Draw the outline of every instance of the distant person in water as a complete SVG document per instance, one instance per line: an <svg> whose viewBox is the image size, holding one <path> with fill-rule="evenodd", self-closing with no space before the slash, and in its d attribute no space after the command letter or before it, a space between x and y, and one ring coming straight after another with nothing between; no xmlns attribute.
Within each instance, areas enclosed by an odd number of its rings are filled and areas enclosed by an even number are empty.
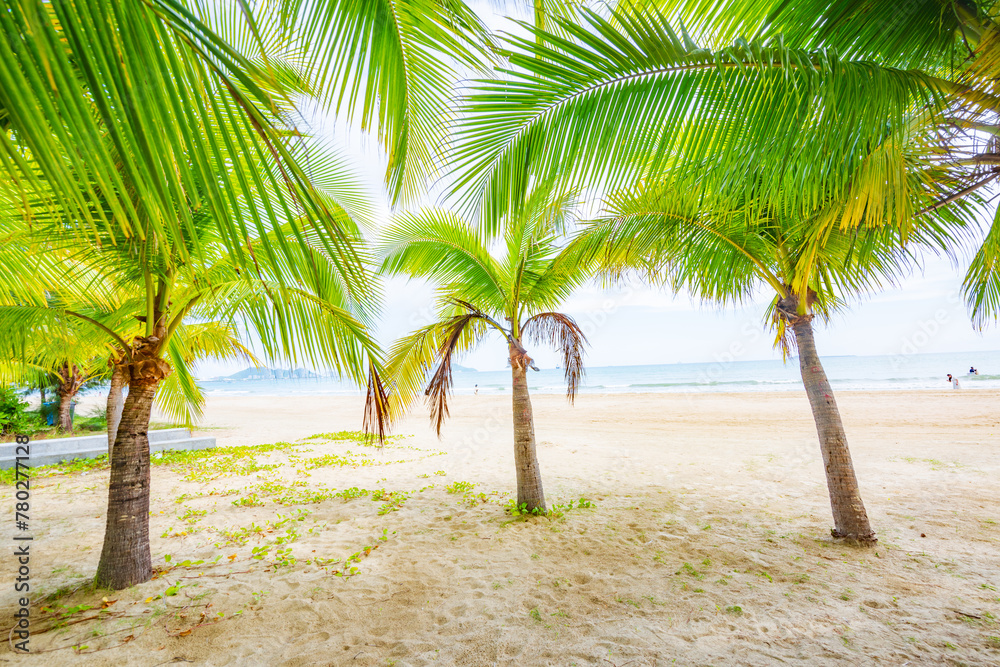
<svg viewBox="0 0 1000 667"><path fill-rule="evenodd" d="M976 368L972 367L970 367L969 374L978 375L978 371Z"/></svg>
<svg viewBox="0 0 1000 667"><path fill-rule="evenodd" d="M947 378L951 383L954 390L955 389L960 389L960 386L957 377L953 377L953 375L948 373Z"/></svg>
<svg viewBox="0 0 1000 667"><path fill-rule="evenodd" d="M474 394L477 395L478 395L478 384L475 384L475 389Z"/></svg>

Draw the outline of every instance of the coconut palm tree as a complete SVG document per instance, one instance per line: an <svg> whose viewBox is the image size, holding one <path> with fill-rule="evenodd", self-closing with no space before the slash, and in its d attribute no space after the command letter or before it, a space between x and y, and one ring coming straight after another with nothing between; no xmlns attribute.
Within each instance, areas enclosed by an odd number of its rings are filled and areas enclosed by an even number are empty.
<svg viewBox="0 0 1000 667"><path fill-rule="evenodd" d="M45 387L53 385L60 400L58 424L63 431L71 431L70 405L77 392L86 384L110 383L106 412L110 455L123 405L123 391L127 383L120 352L106 333L112 331L125 341L142 334L142 322L134 316L140 305L134 295L142 291L139 285L123 286L120 275L103 275L59 247L79 242L73 235L57 230L41 239L33 239L29 228L8 224L8 242L0 250L0 262L17 261L22 255L35 258L14 284L0 276L0 290L7 297L0 302L0 348L8 352L0 361L0 375L5 381L28 387L39 387L44 402ZM155 400L155 407L169 419L190 425L200 418L205 400L190 370L193 364L206 359L236 359L260 365L254 354L240 342L233 324L219 321L196 322L190 318L180 324L167 353L176 371L166 378ZM125 254L118 258L119 268L130 260ZM100 293L87 288L100 285Z"/></svg>
<svg viewBox="0 0 1000 667"><path fill-rule="evenodd" d="M59 331L50 329L43 332L17 332L32 341L21 348L27 353L24 357L7 359L0 363L0 375L10 382L23 381L24 385L35 386L46 379L54 380L55 393L58 398L58 411L55 421L56 427L65 432L73 432L72 407L77 395L85 384L99 378L103 371L99 351L88 345L84 332L70 328ZM0 305L0 311L12 307Z"/></svg>
<svg viewBox="0 0 1000 667"><path fill-rule="evenodd" d="M191 244L200 247L204 262L190 268L180 257L180 250L166 256L168 270L148 264L142 251L144 243L118 237L74 252L70 259L98 268L102 279L136 295L102 318L93 312L74 310L65 303L55 303L46 308L5 309L27 330L54 320L75 320L103 336L118 375L127 379L128 395L122 404L118 428L114 428L117 393L109 394L109 430L116 433L111 455L112 479L107 536L97 578L117 587L119 562L135 563L135 554L128 548L136 534L143 535L149 523L138 517L131 526L112 519L142 500L126 494L132 484L148 484L148 422L154 401L189 410L199 399L189 368L199 351L218 354L230 347L225 340L211 340L213 327L244 328L261 343L268 359L308 363L333 369L376 392L377 388L365 376L377 374L381 352L364 324L371 311L368 302L355 300L333 258L321 248L309 245L301 255L297 245L292 245L290 263L271 266L263 262L254 274L242 273L217 236L217 227L204 220ZM264 255L267 244L294 243L289 226L284 226L265 238L248 241L249 252ZM153 335L144 336L150 297L137 279L152 274L158 286L151 296L155 301ZM309 267L310 281L300 286L287 286L289 267ZM137 480L126 473L138 466L146 477ZM177 387L187 399L181 406L172 390ZM134 326L124 324L126 319L140 324L136 336ZM162 399L161 385L170 392ZM116 467L126 469L116 477ZM370 394L371 401L382 400Z"/></svg>
<svg viewBox="0 0 1000 667"><path fill-rule="evenodd" d="M127 380L117 353L104 331L66 314L61 304L54 303L49 306L51 317L39 318L41 327L30 329L3 327L0 344L11 350L9 357L0 361L0 377L2 381L25 387L40 387L43 401L45 386L51 382L60 401L56 425L65 432L73 431L70 407L81 388L110 384L105 412L108 432L108 453L112 451L122 411ZM195 364L205 360L239 360L260 366L261 362L239 339L233 324L218 321L200 322L188 321L181 324L171 341L167 354L175 371L159 387L153 406L169 420L191 426L201 418L206 399L192 371ZM73 312L82 313L110 328L126 340L140 334L139 323L133 319L124 321L125 329L119 328L123 323L110 314L78 305L72 307ZM31 305L0 305L0 322L24 323L23 311L33 309Z"/></svg>
<svg viewBox="0 0 1000 667"><path fill-rule="evenodd" d="M507 220L497 253L491 253L492 242L471 223L446 210L430 209L398 217L381 239L382 272L388 275L402 274L431 281L438 286L439 319L395 343L390 353L388 366L395 407L405 408L421 390L431 370L436 365L424 392L430 405L431 421L439 435L448 411L448 396L452 385L452 357L478 345L491 333L499 333L506 343L512 378L512 401L518 506L527 511L546 512L541 473L537 457L533 415L526 372L535 366L525 345L552 344L562 353L568 398L572 402L582 380L585 336L572 318L554 310L587 275L558 261L554 231L561 227L568 210L569 199L536 194L518 217Z"/></svg>
<svg viewBox="0 0 1000 667"><path fill-rule="evenodd" d="M885 186L879 173L892 165L870 170L866 182L856 181L866 145L882 143L886 135L937 146L936 171L927 184L937 196L926 207L906 212L909 217L945 206L996 183L1000 170L997 117L1000 103L993 86L1000 69L1000 26L995 21L996 3L914 0L904 6L885 0L787 2L783 0L625 0L605 16L583 9L576 24L555 16L545 29L525 25L526 37L507 37L510 66L501 78L476 83L467 94L456 128L452 162L457 166L454 193L492 228L510 208L520 206L533 180L614 191L665 170L696 172L708 163L718 166L700 185L707 193L738 184L762 206L793 206L801 217L811 216L816 204ZM977 325L1000 314L1000 217L996 219L973 258L963 286L971 313ZM755 181L748 178L747 164L770 165ZM915 110L923 110L919 133L908 127ZM677 17L690 31L671 29L666 17Z"/></svg>
<svg viewBox="0 0 1000 667"><path fill-rule="evenodd" d="M596 259L604 272L616 275L626 269L638 269L652 281L685 290L701 299L723 305L750 300L762 290L773 295L768 312L777 334L776 342L785 355L797 349L800 372L817 428L834 521L832 536L871 546L877 542L865 509L836 400L814 343L813 322L817 315L824 319L859 295L868 294L897 279L913 264L912 246L947 251L967 236L968 211L960 209L923 216L918 224L900 225L849 224L844 206L831 201L805 220L781 206L762 209L754 199L739 199L725 195L703 196L690 178L638 186L615 194L607 202L607 216L583 227L565 254L588 263ZM907 197L916 198L921 182L919 173L903 171L896 176L911 186L900 189ZM904 205L889 198L882 204L890 208Z"/></svg>
<svg viewBox="0 0 1000 667"><path fill-rule="evenodd" d="M201 311L255 330L272 356L317 361L369 387L368 425L381 433L385 405L378 378L381 351L365 329L379 299L354 218L363 213L358 188L341 163L327 160L297 127L293 99L309 92L297 68L267 52L268 46L254 39L252 57L218 36L200 15L178 2L48 2L21 0L6 7L0 58L10 65L0 71L0 114L5 120L0 161L0 205L18 216L3 216L4 225L31 224L35 236L72 237L75 242L59 249L126 290L136 285L141 334L129 340L88 315L64 307L62 314L99 328L116 349L129 386L112 454L107 529L96 582L117 589L148 580L152 573L148 537L149 472L148 423L158 386L171 374L170 341L188 317ZM255 33L254 17L245 3L233 12L248 11L230 24ZM86 294L100 294L103 286L91 281Z"/></svg>

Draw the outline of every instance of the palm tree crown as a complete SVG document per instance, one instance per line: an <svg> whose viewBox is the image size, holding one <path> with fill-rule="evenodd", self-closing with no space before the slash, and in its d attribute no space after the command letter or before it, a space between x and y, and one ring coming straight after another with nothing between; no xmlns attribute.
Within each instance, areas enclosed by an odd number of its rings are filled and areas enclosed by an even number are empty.
<svg viewBox="0 0 1000 667"><path fill-rule="evenodd" d="M388 363L399 407L405 406L416 396L434 360L441 363L428 390L434 405L434 418L438 431L447 412L446 402L450 381L450 355L476 347L492 330L526 356L522 341L529 344L554 343L564 355L564 366L569 398L574 397L583 373L582 354L583 334L569 317L553 312L588 275L560 260L555 231L562 227L568 211L569 199L547 200L537 195L520 216L508 222L498 243L493 243L473 224L448 211L435 209L400 216L381 239L382 270L386 275L401 274L428 279L437 285L440 320L422 327L393 346Z"/></svg>
<svg viewBox="0 0 1000 667"><path fill-rule="evenodd" d="M738 196L768 210L780 205L804 218L839 199L846 206L861 193L872 202L892 182L885 179L895 157L888 152L876 162L869 146L907 143L927 149L917 168L936 197L927 206L941 207L974 194L1000 178L997 116L1000 100L992 89L1000 66L1000 26L992 19L996 2L952 2L917 0L902 8L888 0L789 2L782 0L639 0L621 3L604 17L583 9L577 23L555 18L544 30L525 26L533 39L508 37L510 67L492 80L476 82L464 99L465 116L458 120L452 155L460 173L455 190L470 207L478 206L487 225L494 226L509 208L518 208L533 178L613 191L644 179L657 182L665 172L704 173L699 187L717 195L722 187L745 189ZM974 255L963 286L975 325L1000 316L1000 221L996 220ZM903 209L884 221L904 224L925 209ZM874 223L878 206L864 215Z"/></svg>
<svg viewBox="0 0 1000 667"><path fill-rule="evenodd" d="M431 405L431 420L438 432L448 414L448 395L452 382L451 357L477 346L491 331L499 333L507 344L514 385L515 457L518 467L518 504L545 511L535 451L533 420L527 391L526 370L535 366L524 345L550 343L562 352L568 397L573 400L583 375L584 334L571 318L554 310L588 276L583 269L561 261L554 231L563 227L569 208L569 198L535 193L519 216L508 220L502 237L493 242L478 227L445 210L428 210L400 217L384 235L381 246L383 272L428 279L438 286L439 319L399 341L390 352L388 366L397 408L405 408L421 389L434 363L438 364L425 391Z"/></svg>

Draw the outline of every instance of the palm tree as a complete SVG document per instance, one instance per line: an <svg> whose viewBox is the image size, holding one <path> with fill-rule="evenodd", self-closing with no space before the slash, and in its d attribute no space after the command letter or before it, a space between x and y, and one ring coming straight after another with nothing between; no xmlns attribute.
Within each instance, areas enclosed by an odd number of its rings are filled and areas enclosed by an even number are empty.
<svg viewBox="0 0 1000 667"><path fill-rule="evenodd" d="M1000 26L994 20L996 2L969 3L916 0L903 7L888 0L788 2L784 0L627 0L603 17L584 9L577 24L556 16L544 29L525 25L528 37L507 37L510 66L501 78L476 83L465 97L451 156L457 170L454 192L468 208L478 208L490 229L512 208L518 208L533 180L613 191L666 171L695 173L708 163L718 166L700 185L707 193L738 184L764 208L780 202L808 218L817 203L844 199L885 187L882 167L869 170L863 181L857 181L866 146L892 139L933 146L938 150L925 174L935 196L924 208L905 211L906 216L922 215L979 192L1000 176L997 117L1000 101L993 88L1000 64ZM963 288L974 320L979 325L1000 313L1000 220L998 216L972 260ZM692 33L671 30L666 17L679 17ZM755 181L748 178L748 164L769 165Z"/></svg>
<svg viewBox="0 0 1000 667"><path fill-rule="evenodd" d="M0 375L11 381L22 380L24 385L35 386L47 379L54 380L56 394L58 398L58 411L55 421L57 427L64 432L73 432L72 407L77 395L85 384L97 379L102 373L101 362L98 351L87 345L86 337L78 330L69 329L60 331L49 330L30 336L32 344L25 345L27 354L25 358L4 360L0 365ZM11 307L0 306L0 310ZM28 332L17 332L24 335Z"/></svg>
<svg viewBox="0 0 1000 667"><path fill-rule="evenodd" d="M267 52L267 45L252 39L252 58L219 37L199 15L180 2L22 1L7 6L0 56L9 66L0 71L0 114L4 119L0 205L18 215L3 218L6 225L29 219L35 236L74 237L64 250L124 288L140 285L136 300L142 333L129 340L84 313L64 309L63 314L100 329L115 348L129 387L113 449L106 534L96 581L118 589L148 580L152 573L148 536L149 473L148 422L159 384L172 373L170 343L187 317L200 311L255 330L272 356L307 359L336 369L369 388L366 426L381 433L386 406L378 379L381 352L366 330L379 297L352 213L359 213L359 189L340 164L325 160L296 126L292 99L309 91L297 68ZM254 17L243 4L227 24L255 33ZM100 284L89 283L86 292L101 292Z"/></svg>
<svg viewBox="0 0 1000 667"><path fill-rule="evenodd" d="M109 455L113 447L124 402L123 392L128 380L121 353L106 332L112 331L125 341L142 334L141 322L134 315L142 306L133 295L141 290L134 285L124 288L115 282L120 276L105 275L67 257L50 236L30 249L38 259L32 269L46 268L31 281L20 280L20 287L31 284L47 288L43 299L33 300L18 289L6 290L7 298L0 306L0 347L10 352L0 363L0 379L20 385L40 388L43 404L45 387L53 383L60 400L58 424L63 431L72 431L70 406L77 392L86 384L110 383L106 410ZM170 341L167 352L175 371L167 377L157 394L155 404L158 410L170 419L190 425L201 417L205 399L191 371L193 364L206 359L238 359L259 365L259 359L240 342L233 323L218 321L196 321L187 317ZM10 259L13 253L22 253L25 246L17 243L0 250L0 262ZM102 297L77 289L81 285L93 285L97 283L104 285ZM31 246L30 235L23 230L15 237ZM122 266L129 261L124 254L118 260ZM63 243L75 243L71 234Z"/></svg>
<svg viewBox="0 0 1000 667"><path fill-rule="evenodd" d="M388 364L395 407L405 408L420 391L433 365L437 365L425 390L431 410L431 421L439 435L448 411L447 401L452 381L452 357L477 345L491 332L498 332L506 342L512 378L515 465L517 478L517 505L527 511L546 512L541 473L537 457L532 409L526 372L535 365L524 345L550 343L562 353L568 400L573 401L583 375L584 334L571 317L554 310L587 275L558 261L554 231L562 226L569 200L536 194L518 217L507 220L499 254L491 254L492 242L469 222L448 211L433 209L400 216L381 238L382 272L388 275L401 274L427 279L438 285L439 320L421 328L393 345Z"/></svg>
<svg viewBox="0 0 1000 667"><path fill-rule="evenodd" d="M832 536L871 546L877 542L862 499L839 410L814 342L813 321L817 314L825 319L855 295L870 293L901 275L914 261L908 245L948 250L952 243L963 238L966 220L952 211L925 216L917 226L846 224L841 206L820 207L806 220L780 207L761 209L753 199L741 200L724 195L701 197L693 184L667 181L618 192L608 200L608 216L584 227L567 250L567 256L590 262L595 257L604 270L614 275L630 268L644 272L651 280L684 289L703 300L723 304L750 300L762 289L774 294L769 310L783 354L797 348L801 377L810 403L820 444L834 521ZM908 175L914 190L920 185L919 177ZM903 203L884 201L890 208Z"/></svg>
<svg viewBox="0 0 1000 667"><path fill-rule="evenodd" d="M152 336L137 335L130 340L94 317L85 316L94 327L105 333L117 374L127 378L128 392L115 430L113 410L108 428L116 432L112 455L112 492L116 491L115 465L122 465L127 473L136 460L148 470L148 447L146 435L152 403L160 399L159 385L180 386L183 395L198 397L189 368L200 352L220 353L232 348L225 340L211 340L212 327L242 327L260 342L268 359L333 368L362 385L368 382L370 403L383 400L376 384L381 353L365 326L374 307L352 293L359 280L350 285L332 257L320 248L309 245L301 252L286 228L247 243L249 252L263 256L269 244L290 243L290 262L272 266L262 262L255 274L242 273L218 238L212 238L217 227L205 224L196 239L205 261L189 268L177 254L167 256L168 265L177 269L164 271L143 262L142 244L122 239L102 244L102 248L76 257L101 268L106 280L111 279L113 269L122 271L118 277L135 286L134 276L155 276L156 291L143 295L141 291L115 311L117 318L128 312L144 326L148 320L149 298L154 300ZM111 525L116 503L127 503L131 498L124 494L110 497L108 534L97 578L116 586L117 561L133 557L116 539L129 539L140 526L121 528L121 521ZM298 287L282 284L294 267L309 267L310 281ZM55 314L68 318L82 314L63 308ZM132 481L125 474L119 483L126 489ZM110 393L109 404L117 397Z"/></svg>

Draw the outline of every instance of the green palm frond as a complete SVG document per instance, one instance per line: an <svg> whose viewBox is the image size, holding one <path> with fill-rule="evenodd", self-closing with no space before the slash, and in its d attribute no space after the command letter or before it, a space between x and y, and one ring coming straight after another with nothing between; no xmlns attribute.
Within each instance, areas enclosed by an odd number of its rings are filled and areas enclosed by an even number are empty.
<svg viewBox="0 0 1000 667"><path fill-rule="evenodd" d="M431 408L431 420L438 433L448 412L447 401L451 387L451 359L477 346L491 332L499 333L508 347L508 356L529 357L521 342L523 334L534 342L554 345L565 354L569 395L574 396L582 374L583 333L569 317L551 311L590 275L585 265L561 261L554 231L565 227L576 198L575 194L543 189L531 195L521 215L507 219L503 238L487 235L481 228L446 210L431 209L398 216L384 232L379 247L383 272L427 279L438 287L438 319L400 340L392 347L387 364L391 380L394 417L403 413L424 386Z"/></svg>
<svg viewBox="0 0 1000 667"><path fill-rule="evenodd" d="M323 100L350 119L356 119L363 130L374 130L390 157L386 180L392 200L414 198L436 169L438 148L443 139L450 102L462 66L481 70L489 58L490 34L478 17L462 0L284 0L280 3L296 42L304 46L309 69L315 73L315 88L322 92Z"/></svg>
<svg viewBox="0 0 1000 667"><path fill-rule="evenodd" d="M0 58L10 65L0 71L0 107L6 110L9 131L0 135L0 168L8 194L0 199L31 203L21 214L45 216L56 210L59 217L89 239L174 239L173 244L155 243L156 253L175 247L184 262L204 251L195 241L198 214L208 213L237 264L246 269L255 261L244 249L247 237L266 238L269 231L291 222L297 243L304 227L320 232L325 249L347 266L360 263L341 233L342 214L316 189L302 165L284 99L264 89L282 89L267 66L257 66L217 36L183 3L167 0L144 3L109 3L93 0L72 3L19 0L0 18L10 39L0 44ZM266 251L268 257L288 251L285 243Z"/></svg>
<svg viewBox="0 0 1000 667"><path fill-rule="evenodd" d="M692 33L721 47L741 37L754 38L763 35L783 35L789 43L807 48L820 47L836 48L845 58L867 58L875 56L888 63L909 67L953 65L968 54L964 42L976 40L983 29L983 18L993 14L993 2L964 3L947 0L915 0L903 3L886 0L811 0L795 2L784 0L636 0L641 4L658 6L667 15L680 14Z"/></svg>
<svg viewBox="0 0 1000 667"><path fill-rule="evenodd" d="M432 280L451 293L451 285L460 286L462 298L494 312L503 307L510 287L498 262L490 255L486 240L478 229L450 211L438 209L424 209L418 212L399 215L380 238L381 272L388 275L404 273L414 277Z"/></svg>
<svg viewBox="0 0 1000 667"><path fill-rule="evenodd" d="M656 282L668 277L677 288L685 287L700 298L723 303L748 300L763 281L779 292L783 289L775 259L778 237L775 223L764 218L749 225L744 211L724 201L704 202L689 189L678 188L669 183L640 187L613 194L607 201L608 216L596 222L584 225L568 251L582 258L595 258L604 271L621 272L629 267L637 269Z"/></svg>
<svg viewBox="0 0 1000 667"><path fill-rule="evenodd" d="M839 196L868 146L905 127L905 115L917 105L933 103L937 94L921 73L888 68L861 61L845 61L832 51L791 49L780 42L740 42L722 50L705 50L671 28L659 13L621 10L606 19L587 11L582 26L566 24L572 40L524 26L537 40L509 37L511 68L502 80L478 82L466 97L463 117L457 122L453 158L461 175L454 186L468 205L476 204L491 227L513 207L520 207L533 180L615 190L646 174L656 174L664 169L690 170L707 163L715 164L714 184L703 183L705 192L746 181L746 164L769 164L764 183L753 184L757 198L782 198L785 205L807 213L816 202ZM818 154L823 163L805 168Z"/></svg>
<svg viewBox="0 0 1000 667"><path fill-rule="evenodd" d="M749 300L765 289L776 295L767 316L777 331L776 343L787 353L786 314L776 311L777 300L793 296L803 315L817 314L826 317L860 297L893 285L919 265L918 250L952 255L975 233L973 202L966 201L951 209L926 210L925 206L937 193L923 181L920 169L899 174L905 183L900 187L865 186L863 180L872 178L871 170L863 162L845 200L829 200L808 217L799 217L780 205L763 208L752 198L746 200L725 191L708 196L698 195L683 176L614 193L607 202L607 217L585 225L564 253L575 262L595 262L600 269L615 276L630 268L708 302L724 304ZM889 223L881 207L927 211L900 224ZM867 189L906 198L908 202L874 201L860 193Z"/></svg>
<svg viewBox="0 0 1000 667"><path fill-rule="evenodd" d="M974 256L963 282L963 288L967 304L970 310L974 325L979 328L983 327L991 320L996 322L1000 314L1000 223L996 216L980 247Z"/></svg>

